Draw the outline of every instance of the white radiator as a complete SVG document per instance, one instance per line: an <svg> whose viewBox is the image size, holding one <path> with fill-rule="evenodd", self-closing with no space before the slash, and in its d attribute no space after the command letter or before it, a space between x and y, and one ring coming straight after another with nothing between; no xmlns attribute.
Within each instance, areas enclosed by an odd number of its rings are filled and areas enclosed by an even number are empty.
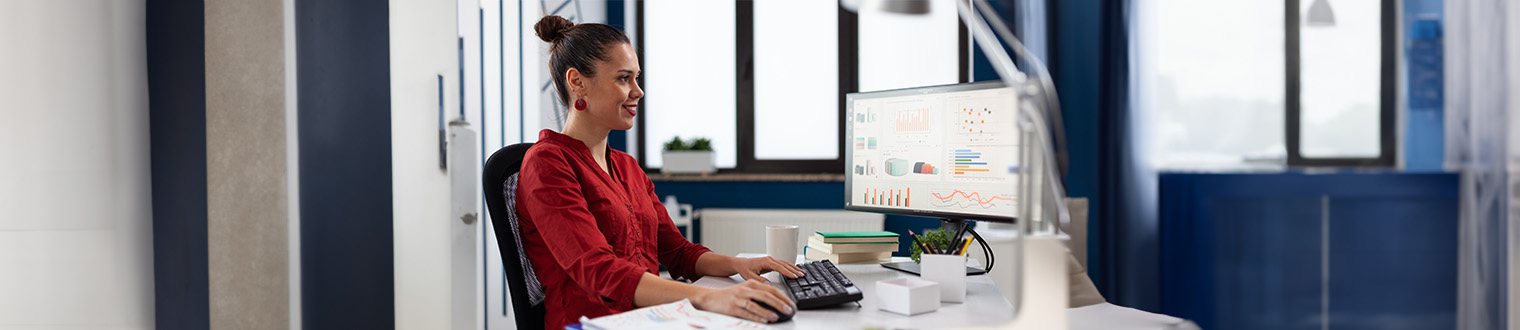
<svg viewBox="0 0 1520 330"><path fill-rule="evenodd" d="M788 209L735 209L705 208L697 212L701 222L701 244L718 253L731 256L741 253L766 253L765 234L767 225L799 225L798 253L802 253L808 237L819 231L882 231L884 218L883 214L837 210Z"/></svg>

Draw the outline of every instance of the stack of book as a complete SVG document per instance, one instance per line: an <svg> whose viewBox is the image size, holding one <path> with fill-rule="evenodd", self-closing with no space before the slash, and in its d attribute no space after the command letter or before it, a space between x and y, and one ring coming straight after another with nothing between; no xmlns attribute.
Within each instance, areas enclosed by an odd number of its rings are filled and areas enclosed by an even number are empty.
<svg viewBox="0 0 1520 330"><path fill-rule="evenodd" d="M878 259L891 257L892 253L898 251L899 234L887 231L878 231L874 232L819 232L809 237L804 252L804 257L811 260L828 260L836 264L863 261L874 261Z"/></svg>

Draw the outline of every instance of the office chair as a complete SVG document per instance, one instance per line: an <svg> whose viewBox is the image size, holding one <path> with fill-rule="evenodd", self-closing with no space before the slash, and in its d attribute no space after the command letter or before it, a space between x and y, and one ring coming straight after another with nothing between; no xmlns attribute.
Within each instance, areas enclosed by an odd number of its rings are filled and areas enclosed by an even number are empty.
<svg viewBox="0 0 1520 330"><path fill-rule="evenodd" d="M492 154L484 166L483 185L488 211L491 216L506 275L508 289L510 293L517 329L544 329L546 312L543 302L544 294L530 263L522 251L522 246L515 204L516 179L526 152L534 143L520 143L501 148Z"/></svg>

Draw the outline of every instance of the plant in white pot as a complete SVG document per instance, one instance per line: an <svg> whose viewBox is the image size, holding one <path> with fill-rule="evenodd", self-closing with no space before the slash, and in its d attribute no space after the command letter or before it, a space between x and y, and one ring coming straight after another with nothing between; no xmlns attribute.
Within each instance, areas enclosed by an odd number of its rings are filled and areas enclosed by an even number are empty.
<svg viewBox="0 0 1520 330"><path fill-rule="evenodd" d="M709 139L698 137L688 143L677 136L670 141L665 143L662 155L662 173L666 175L679 174L694 174L707 175L716 172L715 156Z"/></svg>

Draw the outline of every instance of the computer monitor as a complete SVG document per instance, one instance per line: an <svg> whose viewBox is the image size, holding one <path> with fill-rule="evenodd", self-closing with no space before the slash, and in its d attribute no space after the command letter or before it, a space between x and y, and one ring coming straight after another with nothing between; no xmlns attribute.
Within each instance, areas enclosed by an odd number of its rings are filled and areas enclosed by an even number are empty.
<svg viewBox="0 0 1520 330"><path fill-rule="evenodd" d="M846 94L846 156L845 209L957 220L1014 221L1020 202L1016 169L1021 141L1016 122L1015 91L998 81L984 82Z"/></svg>

